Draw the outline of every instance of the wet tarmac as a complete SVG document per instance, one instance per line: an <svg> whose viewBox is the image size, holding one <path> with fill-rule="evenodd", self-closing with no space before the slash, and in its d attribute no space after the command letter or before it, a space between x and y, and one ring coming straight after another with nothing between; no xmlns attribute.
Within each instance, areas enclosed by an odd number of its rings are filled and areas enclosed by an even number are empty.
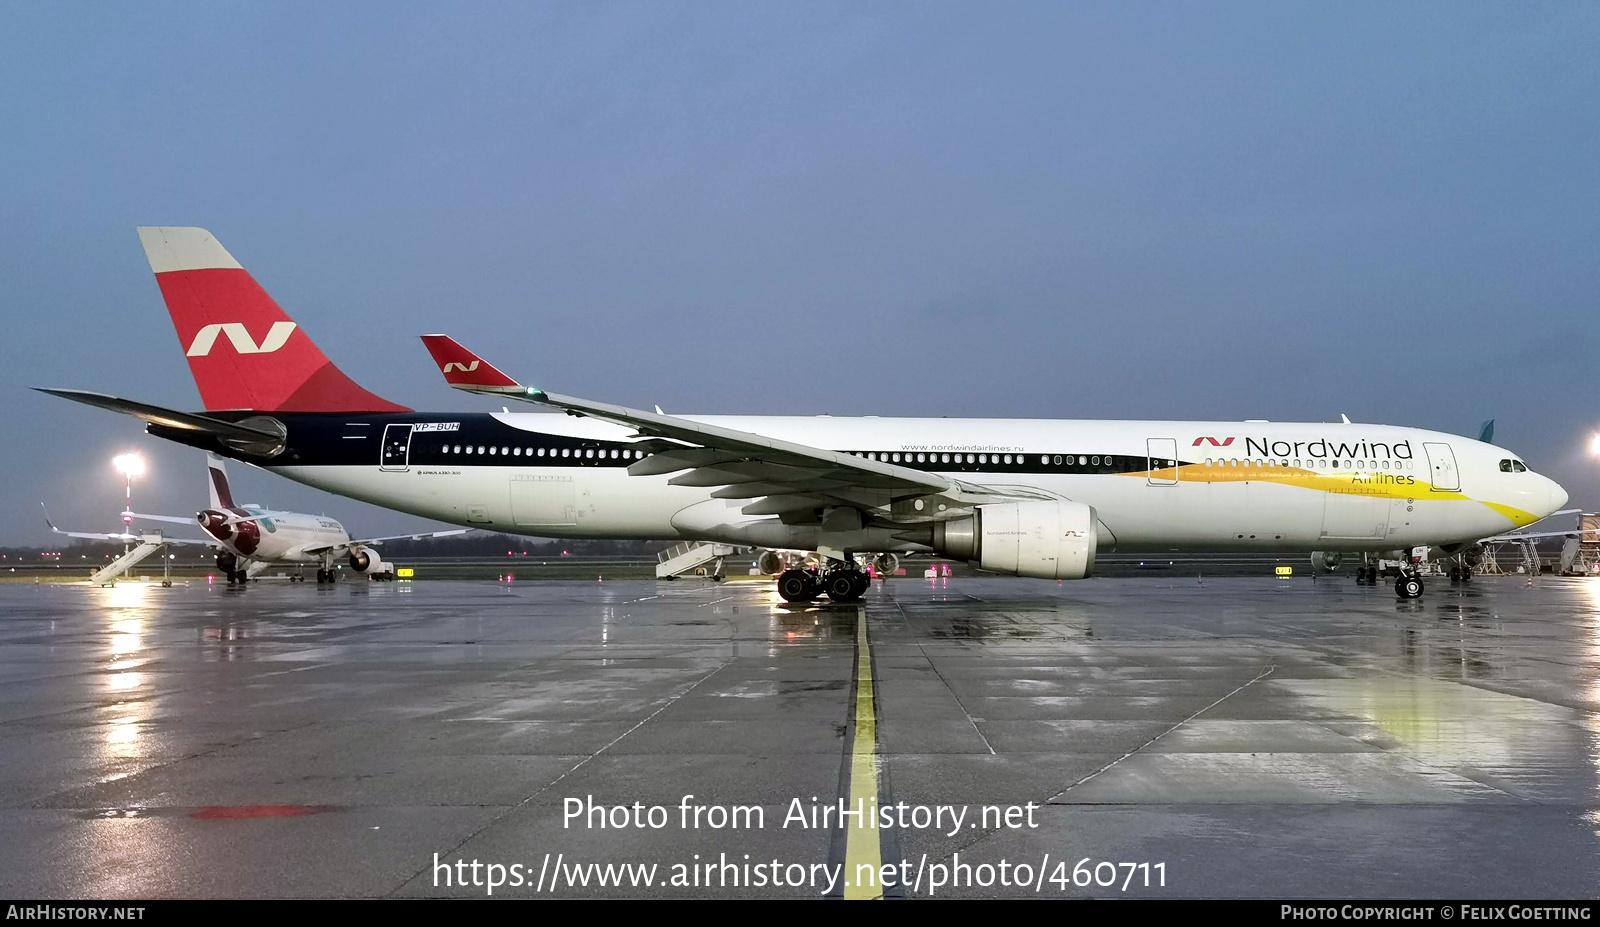
<svg viewBox="0 0 1600 927"><path fill-rule="evenodd" d="M785 607L765 583L453 583L146 587L0 585L0 895L23 898L486 896L494 864L504 867L493 896L992 896L1595 897L1600 888L1600 579L1482 579L1463 587L1435 582L1420 603L1341 580L1164 577L1067 583L961 577L895 580L874 588L861 606ZM811 822L841 798L871 800L905 817L876 832ZM912 886L845 885L858 865L892 866ZM604 888L589 863L655 865L649 887L630 869ZM625 810L568 816L586 798Z"/></svg>

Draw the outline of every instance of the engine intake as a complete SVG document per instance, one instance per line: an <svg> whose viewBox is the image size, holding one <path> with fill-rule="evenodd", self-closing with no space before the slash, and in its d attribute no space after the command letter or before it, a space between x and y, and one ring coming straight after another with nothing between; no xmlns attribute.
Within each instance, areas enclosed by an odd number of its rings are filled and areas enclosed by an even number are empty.
<svg viewBox="0 0 1600 927"><path fill-rule="evenodd" d="M350 550L348 562L352 570L364 574L377 574L386 572L390 569L390 565L381 559L377 552L369 549Z"/></svg>
<svg viewBox="0 0 1600 927"><path fill-rule="evenodd" d="M1091 574L1098 544L1097 517L1092 507L1078 502L1044 500L978 506L973 515L934 524L932 546L939 554L975 562L983 571L1059 580L1085 578Z"/></svg>

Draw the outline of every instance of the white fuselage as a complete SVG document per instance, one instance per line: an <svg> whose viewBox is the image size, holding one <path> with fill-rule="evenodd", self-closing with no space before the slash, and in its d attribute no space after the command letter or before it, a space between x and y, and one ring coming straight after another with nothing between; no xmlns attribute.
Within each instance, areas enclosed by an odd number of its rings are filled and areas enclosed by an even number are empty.
<svg viewBox="0 0 1600 927"><path fill-rule="evenodd" d="M322 553L307 553L308 549L336 548L349 542L350 536L339 521L324 516L296 513L280 513L275 515L229 526L225 535L201 525L220 546L240 559L259 562L302 564L322 563L326 559ZM235 514L252 514L248 508L233 508Z"/></svg>
<svg viewBox="0 0 1600 927"><path fill-rule="evenodd" d="M1567 496L1555 482L1525 469L1511 452L1469 438L1411 428L1357 424L792 417L693 416L698 421L816 447L859 454L939 473L970 485L1038 494L1089 504L1099 517L1101 549L1381 550L1469 542L1535 521L1564 505ZM623 462L543 457L547 444L591 441L615 449L639 442L632 429L559 413L500 413L490 442L465 444L450 414L407 416L420 424L401 450L380 451L381 422L363 430L359 415L349 415L347 440L370 442L369 463L267 465L273 472L322 489L441 521L537 536L707 540L813 550L814 529L740 512L752 500L712 498L712 488L671 484L672 475L630 476ZM348 536L330 519L314 527L284 524L262 530L262 544L283 542L281 557L290 558L296 548ZM908 542L877 545L885 549L924 549ZM368 445L346 445L343 450L366 455Z"/></svg>

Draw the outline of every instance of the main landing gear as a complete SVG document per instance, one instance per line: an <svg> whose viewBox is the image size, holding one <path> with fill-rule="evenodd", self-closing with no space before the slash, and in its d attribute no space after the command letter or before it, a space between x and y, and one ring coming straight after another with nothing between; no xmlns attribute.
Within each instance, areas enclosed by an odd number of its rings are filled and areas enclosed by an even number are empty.
<svg viewBox="0 0 1600 927"><path fill-rule="evenodd" d="M318 568L316 576L316 581L319 585L336 583L338 579L338 571L334 569L328 569Z"/></svg>
<svg viewBox="0 0 1600 927"><path fill-rule="evenodd" d="M788 569L777 577L777 589L781 597L790 602L809 601L824 593L835 602L846 602L859 600L871 586L871 580L867 574L854 566L838 565L824 573L811 569Z"/></svg>

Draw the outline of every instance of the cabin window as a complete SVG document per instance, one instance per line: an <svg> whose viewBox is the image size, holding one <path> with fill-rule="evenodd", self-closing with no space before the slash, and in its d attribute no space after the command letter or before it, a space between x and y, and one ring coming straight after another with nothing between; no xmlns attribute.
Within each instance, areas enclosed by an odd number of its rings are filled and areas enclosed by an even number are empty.
<svg viewBox="0 0 1600 927"><path fill-rule="evenodd" d="M940 462L944 463L948 463L950 460L950 455L946 453L941 455Z"/></svg>
<svg viewBox="0 0 1600 927"><path fill-rule="evenodd" d="M564 458L570 456L570 449L564 447L561 452L561 456Z"/></svg>

